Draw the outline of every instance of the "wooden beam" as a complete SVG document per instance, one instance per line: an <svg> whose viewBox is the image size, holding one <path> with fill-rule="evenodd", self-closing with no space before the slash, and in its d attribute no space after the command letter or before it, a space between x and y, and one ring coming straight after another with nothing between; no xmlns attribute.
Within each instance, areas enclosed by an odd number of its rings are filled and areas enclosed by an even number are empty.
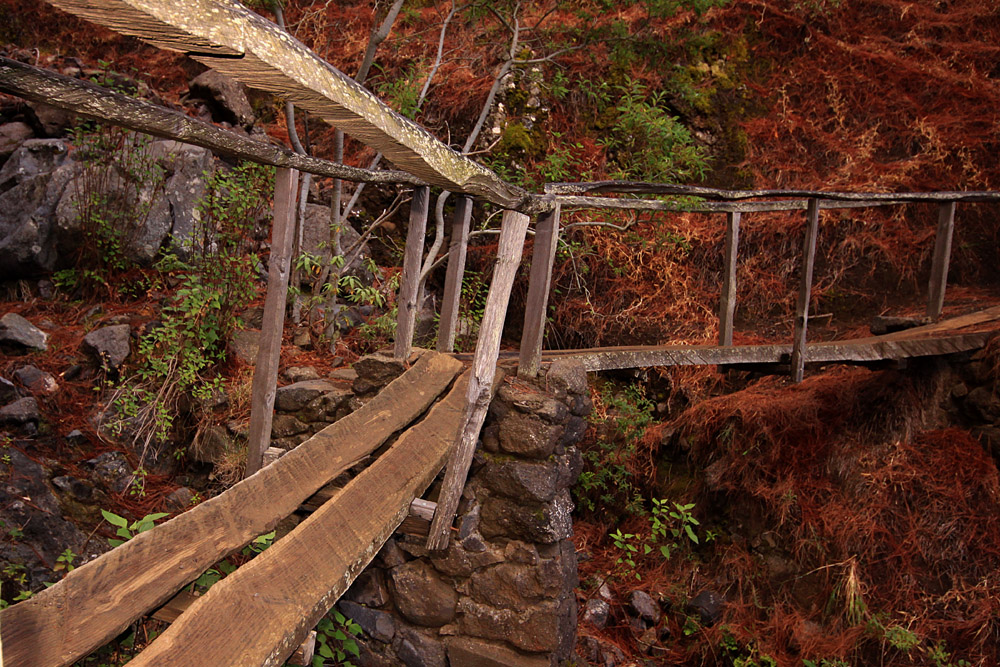
<svg viewBox="0 0 1000 667"><path fill-rule="evenodd" d="M491 400L501 337L512 286L521 259L524 241L529 221L528 216L514 211L504 211L495 269L480 328L473 364L473 373L469 382L464 423L449 461L427 545L430 550L446 549L449 540L449 529L452 524L473 457L480 430Z"/></svg>
<svg viewBox="0 0 1000 667"><path fill-rule="evenodd" d="M801 198L851 202L945 202L956 201L979 202L989 201L1000 202L1000 191L958 191L885 193L869 192L847 192L795 189L732 190L698 186L628 181L600 181L585 183L548 183L544 188L546 194L554 195L596 193L605 193L694 196L708 199L734 201L766 197Z"/></svg>
<svg viewBox="0 0 1000 667"><path fill-rule="evenodd" d="M424 538L428 535L430 522L437 505L435 502L417 498L411 502L408 514L400 526L398 532ZM322 488L305 501L300 507L300 511L313 512L319 509L322 505L336 497L343 490L342 486L330 484Z"/></svg>
<svg viewBox="0 0 1000 667"><path fill-rule="evenodd" d="M151 618L170 624L175 621L194 604L201 595L183 590L179 592L164 605L151 614ZM305 639L296 649L288 660L288 665L311 667L315 650L316 634L314 630L309 632Z"/></svg>
<svg viewBox="0 0 1000 667"><path fill-rule="evenodd" d="M728 212L727 217L727 226L725 242L725 250L723 282L720 301L719 322L719 345L728 346L733 344L734 317L736 305L737 279L737 262L741 213L737 212Z"/></svg>
<svg viewBox="0 0 1000 667"><path fill-rule="evenodd" d="M159 47L186 53L192 58L247 85L273 93L383 153L390 162L430 184L456 192L479 196L500 206L514 208L532 205L526 191L503 181L494 172L451 149L414 122L393 111L370 92L325 61L278 26L232 0L49 0L53 5L121 33L133 36Z"/></svg>
<svg viewBox="0 0 1000 667"><path fill-rule="evenodd" d="M470 197L461 196L455 206L447 265L443 298L441 308L436 349L440 352L452 352L454 348L467 251L473 202Z"/></svg>
<svg viewBox="0 0 1000 667"><path fill-rule="evenodd" d="M18 667L60 667L74 662L111 640L138 617L159 606L221 558L271 530L309 496L366 457L428 408L460 371L462 363L445 355L426 353L408 371L385 387L373 400L318 433L270 465L231 488L70 572L62 581L24 601L0 611L4 657ZM230 659L167 664L234 664Z"/></svg>
<svg viewBox="0 0 1000 667"><path fill-rule="evenodd" d="M272 242L269 264L268 286L265 299L262 330L252 385L251 408L245 476L249 476L260 470L264 452L269 446L287 296L292 244L295 225L296 195L299 174L295 169L280 168L276 175L273 213Z"/></svg>
<svg viewBox="0 0 1000 667"><path fill-rule="evenodd" d="M807 210L809 201L802 199L767 201L700 202L693 203L640 199L582 196L572 195L545 195L536 197L540 207L549 206L555 202L559 202L564 210L573 209L641 210L650 211L714 213L729 212L773 212ZM901 204L907 202L886 200L870 201L835 201L819 200L819 209L824 210L868 208Z"/></svg>
<svg viewBox="0 0 1000 667"><path fill-rule="evenodd" d="M536 226L525 311L524 327L520 347L518 375L527 378L535 378L540 368L541 356L547 312L547 304L550 288L559 233L560 206L558 202L553 209L542 215Z"/></svg>
<svg viewBox="0 0 1000 667"><path fill-rule="evenodd" d="M413 338L420 280L420 276L429 207L429 188L425 186L414 189L411 206L398 301L397 322L394 346L395 359L404 361L409 358Z"/></svg>
<svg viewBox="0 0 1000 667"><path fill-rule="evenodd" d="M943 309L950 260L956 205L954 201L942 203L939 207L939 215L929 287L927 314L933 321L939 319Z"/></svg>
<svg viewBox="0 0 1000 667"><path fill-rule="evenodd" d="M345 591L405 517L413 499L424 492L443 465L461 420L468 379L460 380L444 400L432 407L425 419L401 435L395 444L348 484L332 502L328 502L264 552L216 584L130 663L136 667L155 665L280 665Z"/></svg>
<svg viewBox="0 0 1000 667"><path fill-rule="evenodd" d="M43 103L100 121L110 123L155 136L207 148L217 154L279 167L295 168L301 172L357 182L424 184L420 179L401 171L375 171L348 166L313 157L299 155L285 148L247 138L220 127L191 118L182 113L106 89L91 82L69 77L0 56L0 91L33 101Z"/></svg>
<svg viewBox="0 0 1000 667"><path fill-rule="evenodd" d="M819 209L818 200L810 198L806 218L806 226L799 292L794 330L793 347L791 357L791 374L793 382L801 382L803 378L810 301L814 267L816 246L818 233Z"/></svg>

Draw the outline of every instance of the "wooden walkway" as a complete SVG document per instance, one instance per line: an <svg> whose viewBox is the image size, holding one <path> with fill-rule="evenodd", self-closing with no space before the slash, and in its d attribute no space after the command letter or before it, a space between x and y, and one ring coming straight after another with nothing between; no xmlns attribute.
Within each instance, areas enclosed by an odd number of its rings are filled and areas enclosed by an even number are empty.
<svg viewBox="0 0 1000 667"><path fill-rule="evenodd" d="M805 350L805 363L872 363L965 352L981 348L991 336L1000 330L1000 306L934 323L889 334L848 340L807 343ZM544 351L542 359L549 362L559 359L575 359L580 361L589 372L658 366L721 365L732 366L752 366L788 364L794 347L790 343L734 346L706 345L681 345L614 347L578 350Z"/></svg>
<svg viewBox="0 0 1000 667"><path fill-rule="evenodd" d="M387 451L281 540L214 586L129 664L139 665L282 665L406 517L413 500L420 497L443 467L462 423L469 373L457 378L464 365L449 356L427 351L406 373L383 389L376 398L232 488L79 567L54 586L0 612L4 664L32 667L68 666L112 639L138 618L155 610L216 562L266 532L345 471L365 460L397 433L403 431Z"/></svg>

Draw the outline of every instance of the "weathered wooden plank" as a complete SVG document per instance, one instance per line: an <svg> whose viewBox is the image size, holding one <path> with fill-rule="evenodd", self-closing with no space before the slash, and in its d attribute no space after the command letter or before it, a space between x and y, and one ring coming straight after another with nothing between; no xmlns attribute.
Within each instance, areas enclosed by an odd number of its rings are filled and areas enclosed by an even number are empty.
<svg viewBox="0 0 1000 667"><path fill-rule="evenodd" d="M464 275L473 203L471 197L461 196L456 204L453 219L442 304L441 309L436 349L441 352L452 352L454 348L463 279Z"/></svg>
<svg viewBox="0 0 1000 667"><path fill-rule="evenodd" d="M536 377L540 368L541 356L547 312L547 305L559 233L560 206L558 202L553 209L542 216L536 226L532 259L529 277L529 287L526 301L524 326L520 347L520 356L517 375L528 378Z"/></svg>
<svg viewBox="0 0 1000 667"><path fill-rule="evenodd" d="M971 202L1000 201L1000 191L956 191L887 193L865 192L847 192L793 189L732 190L667 183L653 183L629 181L600 181L585 183L548 183L544 189L547 194L617 193L694 196L707 199L735 201L763 197L788 197L825 199L834 201L911 202L945 202L960 201Z"/></svg>
<svg viewBox="0 0 1000 667"><path fill-rule="evenodd" d="M807 219L798 299L796 313L791 361L791 374L793 382L801 382L803 378L807 332L817 237L818 233L819 211L818 200L810 198L807 213Z"/></svg>
<svg viewBox="0 0 1000 667"><path fill-rule="evenodd" d="M437 503L417 498L412 502L408 513L399 528L399 532L420 537L427 537L430 523ZM336 485L328 484L304 501L300 508L301 511L312 512L318 510L321 506L335 497L342 491L343 487Z"/></svg>
<svg viewBox="0 0 1000 667"><path fill-rule="evenodd" d="M803 199L764 201L700 202L693 203L640 199L583 196L576 195L536 195L538 208L558 202L566 209L644 210L649 211L715 213L728 212L774 212L806 210L809 202ZM819 200L819 208L823 210L869 208L902 204L907 202L886 200L870 201L853 201Z"/></svg>
<svg viewBox="0 0 1000 667"><path fill-rule="evenodd" d="M397 322L394 345L394 357L399 360L405 360L410 356L416 316L421 267L429 206L429 187L419 187L414 189L412 198L398 301Z"/></svg>
<svg viewBox="0 0 1000 667"><path fill-rule="evenodd" d="M737 212L729 212L727 216L727 228L725 242L725 249L723 283L720 300L719 323L719 345L732 346L737 284L737 262L741 213Z"/></svg>
<svg viewBox="0 0 1000 667"><path fill-rule="evenodd" d="M939 209L939 215L929 287L927 315L934 320L938 320L943 309L951 251L956 205L955 200L940 204Z"/></svg>
<svg viewBox="0 0 1000 667"><path fill-rule="evenodd" d="M414 498L422 494L441 468L461 422L468 379L466 375L423 421L406 431L391 448L344 488L334 501L328 502L266 551L212 587L184 614L130 663L139 667L149 665L279 665L347 588L401 522Z"/></svg>
<svg viewBox="0 0 1000 667"><path fill-rule="evenodd" d="M523 189L507 184L490 170L453 150L411 120L393 111L373 94L323 60L281 28L233 0L187 0L181 3L171 0L50 0L52 5L127 35L134 36L160 47L180 51L218 71L251 86L277 95L382 152L392 163L427 182L449 190L482 197L502 207L518 208L531 205L530 198Z"/></svg>
<svg viewBox="0 0 1000 667"><path fill-rule="evenodd" d="M177 620L180 616L190 608L200 595L183 590L178 593L165 604L150 615L154 619L170 624ZM295 665L310 666L315 651L316 631L310 631L303 642L299 645L288 660L288 664Z"/></svg>
<svg viewBox="0 0 1000 667"><path fill-rule="evenodd" d="M281 167L294 168L301 172L358 182L424 184L420 179L401 171L375 171L353 167L313 157L299 155L285 148L249 139L217 126L191 118L182 113L112 91L90 82L63 76L48 70L0 57L0 91L67 110L79 115L153 135L207 148L220 155Z"/></svg>
<svg viewBox="0 0 1000 667"><path fill-rule="evenodd" d="M514 211L506 211L503 216L495 269L482 320L473 363L473 374L469 384L464 425L449 461L428 541L428 549L435 550L446 548L449 540L449 529L453 521L474 453L477 440L491 400L501 337L511 290L520 261L529 220L528 216Z"/></svg>
<svg viewBox="0 0 1000 667"><path fill-rule="evenodd" d="M461 363L445 355L425 353L414 366L384 388L377 398L327 428L264 469L220 494L69 573L62 581L29 599L0 611L0 624L6 659L20 667L48 667L68 665L110 640L139 616L160 605L222 557L268 531L318 489L368 455L425 410L461 370ZM226 661L188 664L230 664Z"/></svg>
<svg viewBox="0 0 1000 667"><path fill-rule="evenodd" d="M261 338L252 382L251 415L249 430L245 476L249 476L260 469L264 452L269 445L287 295L295 219L296 189L298 182L298 171L281 167L276 174L273 210L272 240L267 291L265 300Z"/></svg>

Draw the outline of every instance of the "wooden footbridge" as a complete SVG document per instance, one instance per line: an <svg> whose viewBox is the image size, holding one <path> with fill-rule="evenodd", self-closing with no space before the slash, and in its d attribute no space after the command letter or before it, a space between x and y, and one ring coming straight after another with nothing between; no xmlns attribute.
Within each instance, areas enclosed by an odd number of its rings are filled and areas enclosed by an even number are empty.
<svg viewBox="0 0 1000 667"><path fill-rule="evenodd" d="M311 630L408 515L418 514L432 550L447 546L454 515L497 378L500 336L530 217L537 214L524 330L517 361L517 374L533 378L547 360L575 358L591 371L633 367L708 364L757 368L783 364L797 382L807 363L875 363L979 349L1000 325L1000 307L941 322L956 205L962 202L1000 202L997 192L851 193L800 191L729 191L663 184L620 183L552 184L541 194L530 194L448 147L324 61L272 23L230 0L49 0L53 5L122 33L187 55L248 85L274 93L376 148L402 171L373 171L353 168L251 140L177 112L22 63L0 58L0 91L154 135L203 146L220 154L278 166L264 329L253 383L253 408L246 478L234 487L71 572L58 584L0 612L3 663L20 667L69 665L106 643L140 617L156 611L220 559L268 531L303 504L316 510L286 537L214 586L177 617L178 602L171 607L176 620L129 664L138 665L280 665L301 646ZM269 438L287 290L298 171L357 182L401 183L414 187L399 303L395 356L412 366L373 400L272 463L262 466ZM545 317L563 207L725 213L727 235L719 313L719 344L542 351ZM932 203L939 211L927 311L929 324L901 332L847 341L806 343L813 266L821 210L892 205L911 202ZM794 337L788 344L732 346L740 218L748 212L805 210L806 225ZM475 198L505 209L495 270L475 353L468 364L451 355L472 208ZM414 354L411 345L431 185L460 194L452 229L437 351ZM447 470L437 504L418 501L444 466ZM366 460L372 463L341 488L331 486L334 479ZM703 200L693 204L633 196L685 195Z"/></svg>

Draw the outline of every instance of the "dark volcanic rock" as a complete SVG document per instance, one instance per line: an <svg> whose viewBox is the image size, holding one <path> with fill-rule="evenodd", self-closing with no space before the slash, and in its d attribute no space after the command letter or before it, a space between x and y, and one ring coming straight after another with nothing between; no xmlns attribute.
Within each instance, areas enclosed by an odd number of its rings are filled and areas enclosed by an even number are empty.
<svg viewBox="0 0 1000 667"><path fill-rule="evenodd" d="M424 561L412 561L395 568L390 573L391 583L396 605L402 615L409 621L418 625L436 627L449 623L454 619L458 596L453 587L441 579L434 569Z"/></svg>
<svg viewBox="0 0 1000 667"><path fill-rule="evenodd" d="M240 83L224 75L213 70L209 70L195 77L189 84L191 95L208 101L212 111L213 118L218 122L226 122L246 128L250 128L255 122L254 114L244 88Z"/></svg>
<svg viewBox="0 0 1000 667"><path fill-rule="evenodd" d="M45 351L47 347L47 334L20 315L10 312L0 318L0 343Z"/></svg>

